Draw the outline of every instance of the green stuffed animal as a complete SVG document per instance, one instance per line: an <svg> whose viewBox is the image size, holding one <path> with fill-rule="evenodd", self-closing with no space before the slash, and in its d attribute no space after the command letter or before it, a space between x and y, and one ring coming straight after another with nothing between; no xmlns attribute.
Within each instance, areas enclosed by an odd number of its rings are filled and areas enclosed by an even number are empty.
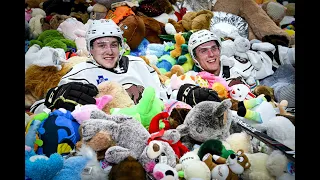
<svg viewBox="0 0 320 180"><path fill-rule="evenodd" d="M148 130L149 128L150 123L153 117L164 110L164 102L160 99L156 97L155 90L153 87L148 87L146 88L145 88L142 94L142 98L140 99L139 103L131 107L125 108L114 108L110 109L111 116L112 115L121 114L130 116L137 120Z"/></svg>
<svg viewBox="0 0 320 180"><path fill-rule="evenodd" d="M37 39L34 39L30 41L29 47L30 47L34 44L38 44L41 47L50 46L48 47L57 48L62 48L65 52L69 50L70 49L76 49L76 45L74 41L64 38L64 37L58 30L54 30L50 29L51 30L46 30L41 33L38 37Z"/></svg>

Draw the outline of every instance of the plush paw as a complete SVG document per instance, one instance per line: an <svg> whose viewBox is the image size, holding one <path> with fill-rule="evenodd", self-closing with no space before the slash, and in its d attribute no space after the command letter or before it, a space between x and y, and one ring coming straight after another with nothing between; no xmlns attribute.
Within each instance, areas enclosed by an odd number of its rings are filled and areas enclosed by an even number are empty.
<svg viewBox="0 0 320 180"><path fill-rule="evenodd" d="M121 147L122 146L113 146L109 148L108 149L105 153L105 158L107 162L118 164L126 158L130 156L136 158L133 153L131 153L129 149Z"/></svg>

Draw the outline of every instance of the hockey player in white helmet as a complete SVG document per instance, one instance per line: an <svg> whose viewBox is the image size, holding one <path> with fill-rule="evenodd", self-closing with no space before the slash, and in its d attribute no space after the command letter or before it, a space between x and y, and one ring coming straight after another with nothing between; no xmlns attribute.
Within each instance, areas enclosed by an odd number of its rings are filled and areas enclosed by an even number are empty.
<svg viewBox="0 0 320 180"><path fill-rule="evenodd" d="M142 96L143 89L149 86L154 88L156 92L156 96L163 100L168 98L164 87L160 81L156 71L151 67L145 63L143 59L139 57L127 55L122 55L125 51L124 46L123 32L113 20L109 19L100 19L98 20L93 20L88 29L85 37L86 39L86 45L90 55L88 61L77 64L66 74L62 78L57 87L50 91L51 95L48 93L46 99L38 101L31 107L31 112L38 112L42 109L49 106L51 108L60 108L53 102L62 95L66 100L69 92L74 92L69 90L63 94L59 87L64 87L71 89L67 84L74 82L91 85L95 87L99 84L105 81L114 81L120 83L126 90L136 105ZM81 87L78 94L85 94L88 99L84 103L94 102L92 92L90 95L85 92L81 92ZM80 98L76 97L72 99L75 101ZM75 107L71 105L71 111ZM73 104L79 103L78 101Z"/></svg>
<svg viewBox="0 0 320 180"><path fill-rule="evenodd" d="M195 63L195 65L203 71L204 70L213 74L217 76L222 76L222 71L219 70L222 69L222 65L220 61L221 40L213 33L208 30L203 29L192 34L189 39L188 44L188 50L192 58Z"/></svg>

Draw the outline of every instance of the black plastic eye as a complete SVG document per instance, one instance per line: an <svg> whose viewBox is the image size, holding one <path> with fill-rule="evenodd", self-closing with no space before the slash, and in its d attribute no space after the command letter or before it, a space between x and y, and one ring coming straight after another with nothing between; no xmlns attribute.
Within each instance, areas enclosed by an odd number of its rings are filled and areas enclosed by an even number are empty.
<svg viewBox="0 0 320 180"><path fill-rule="evenodd" d="M159 159L158 158L154 160L156 161L154 162L159 163Z"/></svg>
<svg viewBox="0 0 320 180"><path fill-rule="evenodd" d="M128 29L128 26L126 25L123 26L124 29Z"/></svg>
<svg viewBox="0 0 320 180"><path fill-rule="evenodd" d="M165 152L164 154L162 151L161 156L165 156Z"/></svg>

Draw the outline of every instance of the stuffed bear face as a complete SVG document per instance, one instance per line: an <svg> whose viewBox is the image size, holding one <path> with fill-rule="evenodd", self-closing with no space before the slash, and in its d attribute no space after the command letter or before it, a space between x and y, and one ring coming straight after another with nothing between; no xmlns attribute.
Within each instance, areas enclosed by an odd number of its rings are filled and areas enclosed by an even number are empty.
<svg viewBox="0 0 320 180"><path fill-rule="evenodd" d="M145 148L140 157L139 160L147 172L152 172L153 166L159 163L163 163L168 165L174 168L176 165L176 157L175 153L172 148L168 143L163 141L154 140L149 142L149 143Z"/></svg>
<svg viewBox="0 0 320 180"><path fill-rule="evenodd" d="M232 114L230 110L231 104L230 99L226 99L221 102L209 101L203 101L194 106L187 115L183 124L177 127L178 131L180 132L181 136L189 135L193 139L200 142L205 142L205 141L213 138L218 139L224 140L229 134L230 127L232 119Z"/></svg>

